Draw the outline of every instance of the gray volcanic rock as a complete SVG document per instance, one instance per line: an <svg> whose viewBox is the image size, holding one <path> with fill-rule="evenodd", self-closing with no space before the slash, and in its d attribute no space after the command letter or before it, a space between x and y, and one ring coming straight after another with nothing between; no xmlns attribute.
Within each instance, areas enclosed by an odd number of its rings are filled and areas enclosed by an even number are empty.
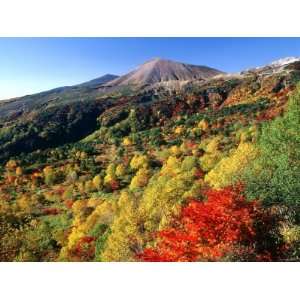
<svg viewBox="0 0 300 300"><path fill-rule="evenodd" d="M154 84L158 82L173 81L185 81L197 79L207 79L220 74L225 74L218 70L204 66L199 66L181 63L173 61L156 58L145 63L135 70L127 74L109 82L105 85L110 86L140 85Z"/></svg>

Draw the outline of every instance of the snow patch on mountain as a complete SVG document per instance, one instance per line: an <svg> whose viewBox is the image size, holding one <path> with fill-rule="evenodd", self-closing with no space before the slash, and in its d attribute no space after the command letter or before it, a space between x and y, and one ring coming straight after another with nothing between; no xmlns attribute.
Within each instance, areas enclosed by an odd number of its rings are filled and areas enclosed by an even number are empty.
<svg viewBox="0 0 300 300"><path fill-rule="evenodd" d="M283 66L300 60L300 57L285 57L287 58L282 58L278 60L274 61L270 64L270 66L277 67Z"/></svg>

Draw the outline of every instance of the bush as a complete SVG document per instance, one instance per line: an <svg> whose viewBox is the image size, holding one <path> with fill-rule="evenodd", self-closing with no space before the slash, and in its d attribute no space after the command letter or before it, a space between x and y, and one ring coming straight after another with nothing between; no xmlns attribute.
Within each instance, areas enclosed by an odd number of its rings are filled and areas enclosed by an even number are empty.
<svg viewBox="0 0 300 300"><path fill-rule="evenodd" d="M180 216L174 222L172 227L158 232L158 242L154 248L146 248L138 257L145 261L213 261L220 260L233 251L238 244L245 246L253 247L254 234L254 223L256 204L255 202L246 202L241 192L240 187L236 188L229 187L220 191L214 191L212 190L207 192L207 199L205 202L193 200L185 207L183 207Z"/></svg>

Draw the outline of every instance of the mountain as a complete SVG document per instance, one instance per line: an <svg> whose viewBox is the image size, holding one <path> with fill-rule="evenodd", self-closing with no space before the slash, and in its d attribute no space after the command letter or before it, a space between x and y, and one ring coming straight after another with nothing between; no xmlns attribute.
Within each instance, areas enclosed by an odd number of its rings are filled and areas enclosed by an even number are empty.
<svg viewBox="0 0 300 300"><path fill-rule="evenodd" d="M146 85L153 84L159 82L174 81L188 81L196 79L203 79L203 80L225 73L218 70L209 67L192 65L158 58L146 62L139 67L135 70L114 80L107 83L106 85L113 86L140 85Z"/></svg>
<svg viewBox="0 0 300 300"><path fill-rule="evenodd" d="M118 78L120 76L110 74L106 74L106 75L99 77L89 81L83 83L75 86L79 87L93 87L95 86L104 84Z"/></svg>
<svg viewBox="0 0 300 300"><path fill-rule="evenodd" d="M288 72L290 68L290 70L299 69L300 63L300 57L285 57L272 62L266 65L249 69L241 72L241 74L254 73L263 76L279 73L281 73L285 71Z"/></svg>
<svg viewBox="0 0 300 300"><path fill-rule="evenodd" d="M115 75L106 75L78 85L62 87L48 91L0 102L0 161L18 154L56 147L64 144L78 141L94 133L98 136L97 130L102 128L114 132L119 137L130 132L128 125L121 129L119 125L127 122L133 108L137 115L138 123L135 130L143 130L162 125L168 120L177 116L180 112L189 115L208 109L215 111L228 107L250 103L255 103L263 99L271 100L276 106L276 114L280 113L284 108L288 94L294 89L296 84L300 79L300 61L296 59L286 59L276 63L235 74L227 74L209 67L189 65L168 60L155 59L145 63L137 69L117 79Z"/></svg>
<svg viewBox="0 0 300 300"><path fill-rule="evenodd" d="M77 85L60 87L56 88L46 91L31 95L27 95L22 97L14 98L8 100L4 100L0 101L0 122L2 118L8 118L21 115L25 112L29 112L35 109L45 108L50 106L54 106L80 101L83 99L92 98L94 99L94 95L98 93L96 89L98 86L106 83L114 79L118 78L118 76L110 74L105 75L97 78Z"/></svg>
<svg viewBox="0 0 300 300"><path fill-rule="evenodd" d="M286 58L282 58L278 60L274 61L269 65L273 66L282 66L293 63L299 61L300 61L300 57L284 57Z"/></svg>

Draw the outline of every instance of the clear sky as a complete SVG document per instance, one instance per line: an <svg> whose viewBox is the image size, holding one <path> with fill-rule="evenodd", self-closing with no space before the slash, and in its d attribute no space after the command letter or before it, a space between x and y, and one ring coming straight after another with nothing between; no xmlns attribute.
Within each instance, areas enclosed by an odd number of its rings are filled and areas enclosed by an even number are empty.
<svg viewBox="0 0 300 300"><path fill-rule="evenodd" d="M35 93L56 87L75 84L90 80L108 73L112 74L121 75L129 71L145 61L155 57L166 58L182 62L210 66L228 72L235 72L248 68L263 65L283 57L292 56L300 56L300 38L0 38L0 100L12 97Z"/></svg>

